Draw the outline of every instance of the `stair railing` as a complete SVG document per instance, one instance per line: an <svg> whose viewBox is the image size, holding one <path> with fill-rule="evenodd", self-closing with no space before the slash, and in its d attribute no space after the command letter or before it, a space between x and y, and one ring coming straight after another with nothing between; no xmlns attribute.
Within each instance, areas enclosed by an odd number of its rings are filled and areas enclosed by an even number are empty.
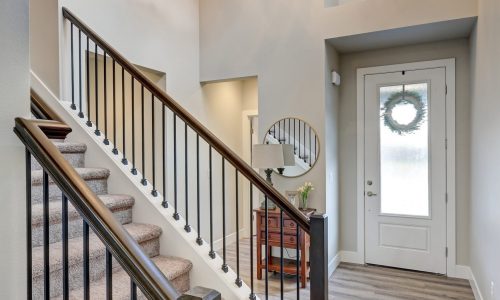
<svg viewBox="0 0 500 300"><path fill-rule="evenodd" d="M166 208L173 206L174 211L172 216L176 221L184 220L184 231L191 232L191 224L196 224L198 245L209 244L210 250L207 254L210 259L216 259L216 250L214 246L214 223L222 224L222 270L227 273L229 269L227 255L227 240L228 230L234 230L236 237L236 261L231 266L236 271L235 286L242 287L240 234L240 220L241 192L249 193L249 219L253 220L253 188L257 189L263 196L266 222L262 242L268 246L269 238L267 206L271 200L279 208L281 215L286 214L295 224L297 235L309 234L311 238L310 273L310 299L328 299L327 254L327 217L323 215L314 215L308 218L288 201L283 195L270 185L242 159L165 92L159 88L136 67L68 9L63 7L67 35L70 39L68 45L70 53L68 57L71 88L71 107L79 117L101 137L104 144L112 147L111 151L116 155L122 155L121 160L124 165L128 165L132 174L137 175L142 185L149 186L154 197L163 195L162 206ZM251 291L249 298L254 299L259 295L267 298L269 294L269 279L266 271L265 290L256 292L254 285L254 239L250 238L250 262L248 278ZM226 206L233 203L236 208L232 216L236 223L232 229L227 228L228 219ZM215 200L222 200L222 220L214 220L214 204ZM283 254L280 260L280 297L284 297L284 287ZM214 180L221 178L221 199L214 198ZM202 180L200 162L208 164L208 178ZM242 179L249 183L249 191L243 191L240 187ZM269 247L265 247L265 264L268 269ZM299 298L299 276L296 276L296 297ZM228 195L228 186L234 184L235 194ZM201 195L202 186L208 182L207 194ZM299 260L306 257L296 259L296 274L300 274ZM200 210L208 204L208 217ZM202 236L202 222L204 229L208 227L208 234ZM254 236L253 228L250 224L250 237ZM280 245L283 245L283 234L280 234ZM283 216L279 228L283 232ZM192 205L196 210L194 222ZM216 172L215 161L220 171ZM227 201L230 196L235 201Z"/></svg>
<svg viewBox="0 0 500 300"><path fill-rule="evenodd" d="M32 90L31 96L31 112L37 119L16 118L14 131L26 148L26 207L27 299L39 298L48 299L57 295L51 295L51 291L57 291L62 299L69 299L70 291L75 284L83 288L83 299L91 299L89 243L90 233L94 232L105 246L106 299L111 299L113 292L112 282L113 272L113 257L130 277L130 299L137 299L138 287L148 299L201 299L193 296L191 292L181 295L110 211L63 156L50 139L65 139L72 129ZM43 274L43 286L33 286L33 255L32 206L33 202L32 171L32 157L36 160L42 169L42 184L41 201L43 208L42 220ZM81 283L70 281L69 258L69 205L73 206L82 218L83 264L83 278ZM62 289L58 290L59 283L56 275L51 275L50 264L50 225L50 209L59 204L61 208L61 237ZM49 200L57 188L49 186L52 181L61 192L61 202ZM207 299L220 299L220 293L201 288L195 288L196 292L202 290L213 297Z"/></svg>

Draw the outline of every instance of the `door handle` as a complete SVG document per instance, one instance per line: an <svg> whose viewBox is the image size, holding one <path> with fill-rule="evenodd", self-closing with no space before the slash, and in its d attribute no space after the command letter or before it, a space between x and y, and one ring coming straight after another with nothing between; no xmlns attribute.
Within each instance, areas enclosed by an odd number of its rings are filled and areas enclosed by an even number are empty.
<svg viewBox="0 0 500 300"><path fill-rule="evenodd" d="M367 196L372 197L373 196L377 196L377 194L370 191L368 191L367 194Z"/></svg>

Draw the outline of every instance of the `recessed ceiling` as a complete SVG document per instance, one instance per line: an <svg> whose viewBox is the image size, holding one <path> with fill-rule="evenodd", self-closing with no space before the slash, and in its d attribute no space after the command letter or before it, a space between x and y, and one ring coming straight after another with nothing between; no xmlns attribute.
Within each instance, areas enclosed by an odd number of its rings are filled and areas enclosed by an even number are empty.
<svg viewBox="0 0 500 300"><path fill-rule="evenodd" d="M469 37L475 25L477 18L473 17L466 18L427 24L394 29L341 37L326 40L340 53L347 53L365 51L400 46L441 41Z"/></svg>

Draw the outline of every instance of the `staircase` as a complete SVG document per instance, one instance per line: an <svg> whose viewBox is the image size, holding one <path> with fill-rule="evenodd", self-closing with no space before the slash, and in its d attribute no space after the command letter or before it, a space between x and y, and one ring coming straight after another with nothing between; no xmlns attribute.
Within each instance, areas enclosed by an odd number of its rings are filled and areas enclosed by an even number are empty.
<svg viewBox="0 0 500 300"><path fill-rule="evenodd" d="M39 120L16 118L14 131L26 147L27 243L27 299L135 299L142 297L150 299L193 299L221 300L220 288L228 299L258 299L257 293L270 298L269 260L271 247L265 247L263 291L254 290L255 280L254 239L245 247L240 238L242 211L253 219L253 189L261 193L266 209L272 201L279 211L280 237L269 232L267 208L263 222L266 226L256 235L261 237L261 243L269 245L271 239L278 239L281 250L279 274L281 297L284 300L284 256L285 242L283 232L285 214L293 223L297 238L308 233L311 243L308 263L306 255L297 257L293 274L300 274L301 262L310 264L310 299L328 299L328 231L327 216L319 214L306 216L293 205L197 119L141 73L136 67L70 11L62 8L69 54L68 59L67 89L70 93L70 105L63 104L57 99L52 103L60 108L52 108L32 93L32 113ZM85 165L86 144L65 141L73 126L79 140L85 140L93 152L95 147L115 165L108 165L118 177L128 181L119 183L133 186L127 193L134 193L137 200L136 219L161 222L154 225L134 222L133 211L135 200L133 196L110 193L108 189L109 169ZM160 238L163 228L173 246L167 252L190 259L160 255ZM228 266L227 240L234 233L234 269ZM191 260L198 271L192 274L192 281L208 286L190 288ZM99 54L103 60L102 76L91 76L91 71L99 75ZM66 119L74 125L69 127L54 110L63 111ZM143 219L142 210L146 205L152 214ZM249 203L244 203L240 193L249 193ZM216 251L216 246L218 235L222 241L222 250ZM295 276L297 284L295 291L300 295L299 276ZM249 226L249 236L254 237L253 226ZM249 256L240 246L248 248Z"/></svg>
<svg viewBox="0 0 500 300"><path fill-rule="evenodd" d="M54 141L53 143L91 189L120 222L126 230L136 241L179 292L184 293L190 289L190 280L189 275L192 265L191 261L182 258L160 255L160 247L159 238L162 233L160 228L151 224L134 223L132 209L135 201L131 196L119 194L113 194L108 191L107 181L110 174L109 170L103 168L87 167L85 163L85 153L87 148L85 144L60 141ZM34 158L31 165L32 201L32 247L33 269L33 299L44 299L44 290L43 205L43 174L40 166ZM62 255L62 234L61 230L62 214L62 193L51 179L49 185L49 248L50 292L51 298L62 299L63 286ZM68 212L68 250L70 299L82 299L84 294L83 287L83 226L83 220L75 208L69 203ZM95 234L90 233L89 244L89 263L91 299L106 299L106 247ZM120 267L119 263L113 260L112 276L113 294L113 299L130 299L130 279L128 274ZM143 297L139 291L139 298Z"/></svg>

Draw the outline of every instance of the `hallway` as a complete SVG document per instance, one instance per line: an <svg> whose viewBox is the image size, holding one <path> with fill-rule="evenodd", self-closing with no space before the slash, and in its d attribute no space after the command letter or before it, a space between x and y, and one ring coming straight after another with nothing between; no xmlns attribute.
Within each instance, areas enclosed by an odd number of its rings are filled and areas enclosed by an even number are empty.
<svg viewBox="0 0 500 300"><path fill-rule="evenodd" d="M475 299L469 281L424 273L377 266L368 266L346 263L341 263L329 281L329 299L342 300L390 300L403 299L440 300L451 299L460 300ZM244 276L249 273L250 262L249 239L240 239L240 267L244 282L250 286L250 278ZM269 299L280 299L280 274L269 274L270 282L269 289L270 295ZM296 299L295 277L285 275L284 286L285 299ZM228 265L236 271L236 244L234 243L227 247L227 255ZM264 282L254 278L254 285L255 291L261 299L265 299L263 293L265 289ZM305 289L300 289L300 299L309 299L309 286ZM222 256L222 249L217 253ZM256 272L254 266L254 277Z"/></svg>

